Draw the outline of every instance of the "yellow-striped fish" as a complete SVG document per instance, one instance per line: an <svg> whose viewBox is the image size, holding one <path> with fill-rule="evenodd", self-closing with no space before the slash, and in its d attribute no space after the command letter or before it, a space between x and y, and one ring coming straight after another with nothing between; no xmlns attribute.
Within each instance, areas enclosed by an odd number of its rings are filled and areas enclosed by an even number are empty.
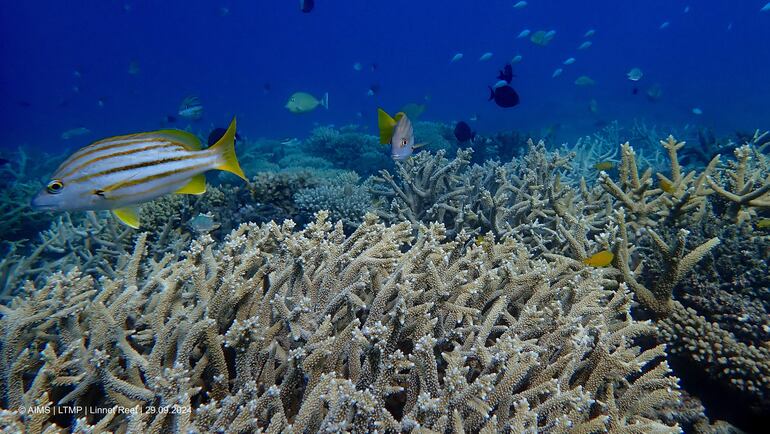
<svg viewBox="0 0 770 434"><path fill-rule="evenodd" d="M139 228L139 217L136 205L150 201L169 193L190 194L203 194L206 190L204 172L215 169L231 172L246 180L237 160L234 147L236 123L234 118L223 137L208 149L202 150L200 142L194 134L178 130L162 130L107 138L93 143L77 151L61 164L48 183L31 202L33 207L46 210L74 211L107 209L112 211L119 220L131 227Z"/></svg>

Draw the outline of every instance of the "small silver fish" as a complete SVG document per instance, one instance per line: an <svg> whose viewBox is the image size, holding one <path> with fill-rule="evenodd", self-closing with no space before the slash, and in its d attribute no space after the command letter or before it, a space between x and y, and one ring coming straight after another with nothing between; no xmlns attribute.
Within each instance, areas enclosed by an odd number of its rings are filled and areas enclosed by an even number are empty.
<svg viewBox="0 0 770 434"><path fill-rule="evenodd" d="M84 127L78 127L66 131L61 134L61 139L66 140L70 139L74 137L90 134L91 132L90 130Z"/></svg>
<svg viewBox="0 0 770 434"><path fill-rule="evenodd" d="M164 130L113 137L101 140L78 150L61 164L45 187L33 198L31 205L38 209L56 211L111 210L120 221L134 228L139 227L139 216L135 205L150 201L169 193L188 194L203 194L206 190L204 172L215 169L231 172L246 180L237 160L234 147L236 122L234 118L225 134L210 148L203 150L197 137L190 133L178 130Z"/></svg>
<svg viewBox="0 0 770 434"><path fill-rule="evenodd" d="M195 120L201 119L203 115L203 108L202 104L200 100L197 96L188 96L181 103L179 108L178 115L184 118Z"/></svg>
<svg viewBox="0 0 770 434"><path fill-rule="evenodd" d="M198 215L192 218L188 221L188 225L192 230L198 234L206 234L218 229L221 225L214 221L214 216L210 213L199 213Z"/></svg>

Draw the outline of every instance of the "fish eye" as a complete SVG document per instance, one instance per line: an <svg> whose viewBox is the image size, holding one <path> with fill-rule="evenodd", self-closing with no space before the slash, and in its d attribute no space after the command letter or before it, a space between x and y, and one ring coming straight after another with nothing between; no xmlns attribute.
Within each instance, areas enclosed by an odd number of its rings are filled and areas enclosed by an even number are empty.
<svg viewBox="0 0 770 434"><path fill-rule="evenodd" d="M47 191L52 194L55 194L60 193L63 188L63 184L62 181L56 179L51 181L47 184Z"/></svg>
<svg viewBox="0 0 770 434"><path fill-rule="evenodd" d="M404 147L408 144L408 140L406 138L402 138L401 141L401 146Z"/></svg>

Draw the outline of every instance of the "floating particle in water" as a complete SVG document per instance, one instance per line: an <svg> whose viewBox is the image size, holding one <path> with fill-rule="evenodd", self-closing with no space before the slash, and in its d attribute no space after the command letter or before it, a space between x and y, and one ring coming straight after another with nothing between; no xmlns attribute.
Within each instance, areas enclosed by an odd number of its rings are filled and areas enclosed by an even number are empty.
<svg viewBox="0 0 770 434"><path fill-rule="evenodd" d="M486 52L480 56L479 61L487 61L491 59L493 55L493 53L491 52Z"/></svg>
<svg viewBox="0 0 770 434"><path fill-rule="evenodd" d="M559 76L563 73L563 69L561 68L556 68L552 74L552 78L555 78Z"/></svg>
<svg viewBox="0 0 770 434"><path fill-rule="evenodd" d="M518 34L517 38L525 38L529 36L531 32L529 29L524 29Z"/></svg>
<svg viewBox="0 0 770 434"><path fill-rule="evenodd" d="M459 53L454 54L454 55L450 61L450 63L454 63L460 61L463 57L463 53L457 52Z"/></svg>
<svg viewBox="0 0 770 434"><path fill-rule="evenodd" d="M573 57L571 57L567 59L562 63L565 65L571 65L571 64L575 63L576 59Z"/></svg>
<svg viewBox="0 0 770 434"><path fill-rule="evenodd" d="M702 115L703 113L702 109L698 107L694 107L692 110L692 113L696 115Z"/></svg>
<svg viewBox="0 0 770 434"><path fill-rule="evenodd" d="M527 6L528 3L526 1L522 0L518 2L512 6L516 9L521 9Z"/></svg>
<svg viewBox="0 0 770 434"><path fill-rule="evenodd" d="M578 46L578 50L583 50L591 47L592 46L592 42L590 41L584 41Z"/></svg>

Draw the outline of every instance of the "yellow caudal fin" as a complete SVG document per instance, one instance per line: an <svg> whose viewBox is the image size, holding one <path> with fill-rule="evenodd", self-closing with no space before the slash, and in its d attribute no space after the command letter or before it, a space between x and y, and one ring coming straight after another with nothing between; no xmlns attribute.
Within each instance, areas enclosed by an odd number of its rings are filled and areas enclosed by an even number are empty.
<svg viewBox="0 0 770 434"><path fill-rule="evenodd" d="M198 195L202 194L206 192L206 182L204 174L200 174L193 176L191 180L185 185L175 192L177 194L187 194Z"/></svg>
<svg viewBox="0 0 770 434"><path fill-rule="evenodd" d="M120 208L111 210L118 220L130 227L137 229L139 228L140 222L139 214L138 209L134 208Z"/></svg>
<svg viewBox="0 0 770 434"><path fill-rule="evenodd" d="M234 143L236 131L236 119L233 118L226 132L215 144L210 147L210 150L216 153L220 158L220 163L216 168L220 170L226 171L234 174L246 181L248 181L238 162L236 153L235 152Z"/></svg>
<svg viewBox="0 0 770 434"><path fill-rule="evenodd" d="M380 144L389 144L393 135L394 129L398 121L394 119L383 110L380 108L378 108L378 125L380 136Z"/></svg>

